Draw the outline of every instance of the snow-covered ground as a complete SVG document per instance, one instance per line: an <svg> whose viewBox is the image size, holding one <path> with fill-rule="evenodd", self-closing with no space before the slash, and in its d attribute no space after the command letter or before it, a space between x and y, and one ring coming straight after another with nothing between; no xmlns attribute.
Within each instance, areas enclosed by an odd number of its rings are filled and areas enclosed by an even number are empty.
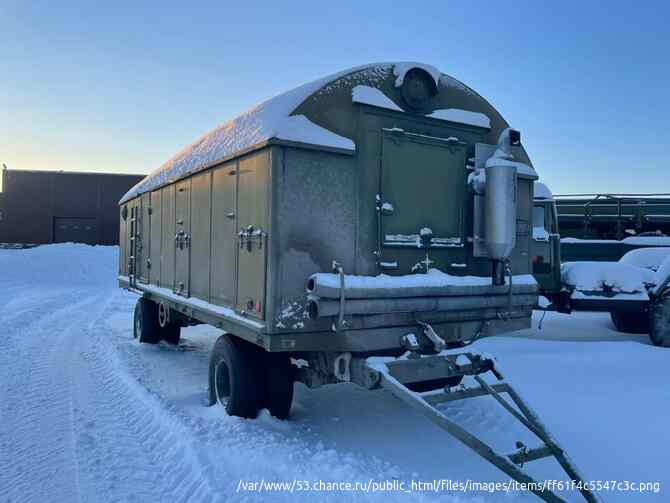
<svg viewBox="0 0 670 503"><path fill-rule="evenodd" d="M226 416L221 407L205 407L208 352L218 332L205 326L186 329L180 347L139 345L132 337L131 318L135 296L115 287L117 249L79 245L54 245L25 250L0 250L0 502L215 501L292 501L306 497L318 500L489 501L534 501L535 497L522 494L426 492L337 493L237 492L239 481L397 481L445 479L456 481L507 481L501 473L384 391L367 392L345 384L311 391L297 383L292 421L281 422L264 413L255 422ZM505 374L539 414L589 480L660 481L661 493L602 492L604 501L667 501L670 497L670 433L670 350L652 347L646 337L616 333L606 314L546 315L541 332L537 327L514 336L481 340L475 347L496 356ZM530 439L491 398L485 397L447 406L449 416L509 453L517 439ZM539 479L565 478L552 460L533 463L528 470Z"/></svg>

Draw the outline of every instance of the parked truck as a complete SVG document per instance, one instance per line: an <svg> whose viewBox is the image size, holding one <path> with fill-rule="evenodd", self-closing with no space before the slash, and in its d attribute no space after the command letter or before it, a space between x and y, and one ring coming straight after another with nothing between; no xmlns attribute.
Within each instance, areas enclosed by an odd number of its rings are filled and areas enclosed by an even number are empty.
<svg viewBox="0 0 670 503"><path fill-rule="evenodd" d="M485 99L462 83L426 64L389 62L350 69L297 88L269 100L204 135L134 187L120 200L121 223L120 286L141 294L135 310L134 335L143 343L178 343L182 326L207 323L226 332L214 343L209 366L210 403L220 402L232 416L255 417L262 407L281 419L289 415L295 381L312 388L339 382L353 382L368 389L386 388L512 477L525 482L533 480L520 468L529 461L553 455L573 479L582 478L524 401L507 383L488 384L481 375L502 379L492 359L471 353L454 354L443 350L464 346L482 337L528 328L539 289L531 271L531 230L535 173L519 135ZM516 447L516 452L502 456L448 418L435 404L482 395L491 395L543 441L539 448ZM464 376L472 376L480 386L455 389ZM562 501L552 493L539 487L534 492L547 501ZM595 501L591 492L584 489L586 500ZM502 395L507 394L520 413Z"/></svg>
<svg viewBox="0 0 670 503"><path fill-rule="evenodd" d="M593 240L622 240L628 237L644 235L670 234L670 194L666 193L630 194L612 193L556 194L555 199L558 212L558 221L564 237Z"/></svg>
<svg viewBox="0 0 670 503"><path fill-rule="evenodd" d="M580 247L592 250L581 255L592 260L562 261L562 250L556 201L547 186L537 181L534 192L532 260L534 275L538 282L541 296L549 301L542 308L567 313L574 311L600 311L609 312L613 323L619 332L648 333L653 344L664 347L670 347L670 247L661 245L670 245L670 238L658 236L638 236L636 241L611 241L581 242ZM599 253L611 259L606 261L592 259L592 253ZM626 247L623 256L619 253L620 247Z"/></svg>

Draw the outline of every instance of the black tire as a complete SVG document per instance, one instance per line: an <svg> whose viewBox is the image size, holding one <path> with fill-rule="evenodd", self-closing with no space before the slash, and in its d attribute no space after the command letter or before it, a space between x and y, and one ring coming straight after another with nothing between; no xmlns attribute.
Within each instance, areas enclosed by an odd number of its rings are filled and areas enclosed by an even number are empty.
<svg viewBox="0 0 670 503"><path fill-rule="evenodd" d="M157 344L160 340L160 335L157 317L157 308L156 304L148 299L141 297L137 302L135 307L134 314L133 332L134 338L138 338L140 343Z"/></svg>
<svg viewBox="0 0 670 503"><path fill-rule="evenodd" d="M649 332L650 338L653 344L660 347L670 347L670 296L666 295L658 299L651 309L650 318L650 330Z"/></svg>
<svg viewBox="0 0 670 503"><path fill-rule="evenodd" d="M649 319L646 312L628 312L614 311L610 313L611 319L618 332L641 334L649 333Z"/></svg>
<svg viewBox="0 0 670 503"><path fill-rule="evenodd" d="M247 418L256 418L263 405L265 394L265 387L263 367L263 353L259 348L230 334L226 334L218 338L211 352L209 368L209 397L212 404L217 401L223 405L229 415Z"/></svg>
<svg viewBox="0 0 670 503"><path fill-rule="evenodd" d="M289 355L284 353L273 353L265 352L265 398L263 406L268 409L271 415L279 419L286 419L290 416L290 411L293 399L295 369L291 363Z"/></svg>
<svg viewBox="0 0 670 503"><path fill-rule="evenodd" d="M175 323L171 323L163 327L160 328L160 333L161 339L170 344L174 345L178 345L180 340L181 330L181 326Z"/></svg>

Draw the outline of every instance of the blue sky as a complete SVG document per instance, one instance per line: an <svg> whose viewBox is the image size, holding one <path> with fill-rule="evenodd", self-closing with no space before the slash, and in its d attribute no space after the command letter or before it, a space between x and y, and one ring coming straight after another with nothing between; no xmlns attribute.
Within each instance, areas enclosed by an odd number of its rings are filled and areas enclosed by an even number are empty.
<svg viewBox="0 0 670 503"><path fill-rule="evenodd" d="M667 120L670 113L670 2L625 2L313 2L37 2L0 0L0 112L0 160L13 168L147 173L206 131L268 97L305 82L351 66L378 61L412 60L429 63L465 82L487 98L522 135L522 139L541 177L557 192L670 192Z"/></svg>

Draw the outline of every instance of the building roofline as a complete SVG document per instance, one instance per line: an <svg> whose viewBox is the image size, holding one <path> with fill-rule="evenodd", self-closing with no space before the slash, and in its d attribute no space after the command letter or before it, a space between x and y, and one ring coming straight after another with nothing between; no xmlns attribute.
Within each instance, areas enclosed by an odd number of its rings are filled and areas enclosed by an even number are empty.
<svg viewBox="0 0 670 503"><path fill-rule="evenodd" d="M125 176L146 177L146 174L132 173L124 173L89 171L78 171L56 170L41 170L13 168L6 168L1 171L6 172L34 173L43 174L53 174L76 175L119 176Z"/></svg>

